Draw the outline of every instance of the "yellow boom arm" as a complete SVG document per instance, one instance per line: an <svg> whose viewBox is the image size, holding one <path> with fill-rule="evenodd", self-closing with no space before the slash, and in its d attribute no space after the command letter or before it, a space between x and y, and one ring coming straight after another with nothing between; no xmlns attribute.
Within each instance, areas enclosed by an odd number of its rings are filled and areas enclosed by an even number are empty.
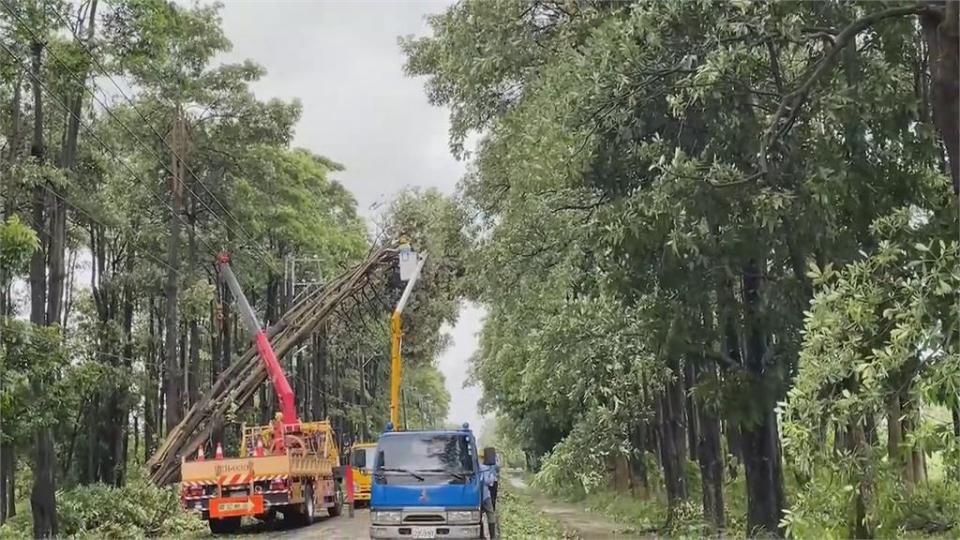
<svg viewBox="0 0 960 540"><path fill-rule="evenodd" d="M400 429L400 410L401 362L401 351L402 333L401 314L410 297L413 288L419 277L426 258L426 252L420 258L416 268L407 284L401 297L391 317L391 383L390 420L395 429Z"/></svg>

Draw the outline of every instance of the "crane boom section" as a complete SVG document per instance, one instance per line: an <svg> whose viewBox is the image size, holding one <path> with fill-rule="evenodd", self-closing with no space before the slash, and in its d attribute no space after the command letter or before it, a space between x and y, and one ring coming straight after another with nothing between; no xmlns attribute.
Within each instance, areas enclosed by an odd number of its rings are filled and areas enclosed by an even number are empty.
<svg viewBox="0 0 960 540"><path fill-rule="evenodd" d="M391 317L391 383L390 421L399 429L400 409L399 405L400 399L401 373L402 368L401 361L401 352L402 334L401 315L411 295L414 286L420 275L426 259L427 254L423 253L412 275L409 280Z"/></svg>
<svg viewBox="0 0 960 540"><path fill-rule="evenodd" d="M299 420L294 403L294 393L271 346L268 338L243 292L235 275L230 267L229 255L222 253L218 257L219 269L238 305L240 313L246 327L253 336L257 350L266 368L268 375L277 395L284 425L298 424Z"/></svg>

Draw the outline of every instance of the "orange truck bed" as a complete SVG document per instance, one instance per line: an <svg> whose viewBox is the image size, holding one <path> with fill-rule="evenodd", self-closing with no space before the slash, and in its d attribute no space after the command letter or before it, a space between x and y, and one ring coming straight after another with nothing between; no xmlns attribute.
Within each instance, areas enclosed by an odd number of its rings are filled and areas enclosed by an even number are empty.
<svg viewBox="0 0 960 540"><path fill-rule="evenodd" d="M209 521L213 532L235 532L242 516L251 516L266 520L282 514L284 519L311 521L318 509L325 509L332 515L339 515L343 495L333 472L339 466L339 457L328 422L304 423L295 436L288 436L290 443L283 454L191 461L183 460L181 466L181 504L186 510L200 513L202 518ZM243 449L248 448L248 441L272 437L270 426L244 429Z"/></svg>

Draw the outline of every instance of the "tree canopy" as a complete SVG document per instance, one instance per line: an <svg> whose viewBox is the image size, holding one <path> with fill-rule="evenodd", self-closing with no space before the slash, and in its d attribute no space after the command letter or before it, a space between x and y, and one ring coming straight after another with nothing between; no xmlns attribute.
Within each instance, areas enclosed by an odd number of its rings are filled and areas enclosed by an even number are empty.
<svg viewBox="0 0 960 540"><path fill-rule="evenodd" d="M425 77L429 99L451 109L451 146L458 152L471 132L480 137L461 191L471 215L475 248L472 293L490 309L472 371L484 390L484 399L540 469L538 480L545 488L592 491L608 487L646 492L660 483L668 501L667 527L675 526L693 492L701 494L703 524L752 534L821 534L845 522L841 533L860 538L892 525L882 522L878 480L880 429L890 431L889 460L903 463L902 453L951 457L958 433L955 307L956 196L950 190L956 126L947 118L957 103L937 78L958 61L937 39L955 34L955 5L854 3L463 1L430 19L432 36L404 38L408 74ZM831 476L811 477L813 464L826 464L855 489L828 512L813 495ZM724 475L736 474L743 465L746 516L725 511ZM925 438L919 411L943 406L954 409L954 426L933 424L938 442ZM687 477L687 462L697 462L700 486ZM904 469L885 480L916 484ZM913 214L928 216L925 226L909 226ZM659 480L647 468L647 454L658 464ZM789 474L802 479L788 493ZM895 411L888 398L899 390Z"/></svg>

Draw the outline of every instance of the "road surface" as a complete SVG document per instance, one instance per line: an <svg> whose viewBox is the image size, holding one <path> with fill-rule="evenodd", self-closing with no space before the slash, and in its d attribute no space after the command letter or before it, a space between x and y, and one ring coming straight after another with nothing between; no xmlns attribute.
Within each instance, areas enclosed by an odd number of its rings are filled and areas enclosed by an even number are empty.
<svg viewBox="0 0 960 540"><path fill-rule="evenodd" d="M342 515L335 518L321 517L317 519L315 523L307 527L291 527L284 524L282 520L269 524L259 523L245 526L235 538L255 540L270 539L282 540L313 539L321 538L325 540L350 540L368 538L369 530L369 511L365 509L357 509L353 518L349 517L346 507Z"/></svg>

